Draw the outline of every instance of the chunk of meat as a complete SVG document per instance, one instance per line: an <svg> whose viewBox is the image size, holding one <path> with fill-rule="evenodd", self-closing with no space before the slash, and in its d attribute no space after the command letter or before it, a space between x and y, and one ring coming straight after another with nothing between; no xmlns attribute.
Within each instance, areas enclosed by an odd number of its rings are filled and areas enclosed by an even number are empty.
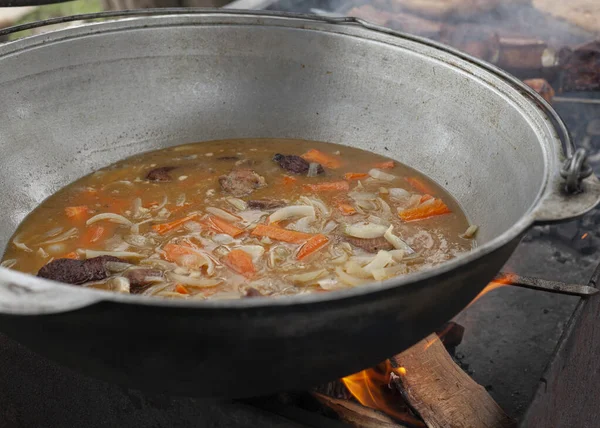
<svg viewBox="0 0 600 428"><path fill-rule="evenodd" d="M390 243L383 237L368 239L358 238L347 236L343 238L349 243L354 246L361 248L370 253L376 253L381 250L385 250L388 251L394 248L392 244Z"/></svg>
<svg viewBox="0 0 600 428"><path fill-rule="evenodd" d="M278 153L274 155L273 160L278 163L280 167L291 173L300 174L307 173L309 169L310 163L306 160L299 156L293 155L284 155ZM319 164L317 168L317 174L325 173L323 167Z"/></svg>
<svg viewBox="0 0 600 428"><path fill-rule="evenodd" d="M229 174L219 177L219 182L223 191L231 194L236 197L241 197L246 196L253 192L256 189L266 186L266 182L264 178L252 170L250 169L234 169Z"/></svg>
<svg viewBox="0 0 600 428"><path fill-rule="evenodd" d="M153 269L146 269L140 268L138 269L132 269L125 272L123 276L130 281L130 287L132 292L140 291L140 289L154 282L151 278L159 278L163 277L163 272L159 270Z"/></svg>
<svg viewBox="0 0 600 428"><path fill-rule="evenodd" d="M175 167L169 166L162 167L156 168L152 170L147 173L146 178L151 181L155 181L162 182L170 181L171 179L169 172L177 168Z"/></svg>
<svg viewBox="0 0 600 428"><path fill-rule="evenodd" d="M56 259L47 264L40 269L37 276L65 283L77 285L92 281L97 281L105 279L110 275L110 271L106 268L107 262L118 262L127 263L125 261L113 256L100 256L86 260L64 259Z"/></svg>
<svg viewBox="0 0 600 428"><path fill-rule="evenodd" d="M245 293L245 298L263 297L263 294L258 290L252 287L248 287Z"/></svg>
<svg viewBox="0 0 600 428"><path fill-rule="evenodd" d="M249 208L253 209L262 210L266 210L278 208L285 206L286 202L284 200L270 199L260 199L256 200L249 200L247 204Z"/></svg>

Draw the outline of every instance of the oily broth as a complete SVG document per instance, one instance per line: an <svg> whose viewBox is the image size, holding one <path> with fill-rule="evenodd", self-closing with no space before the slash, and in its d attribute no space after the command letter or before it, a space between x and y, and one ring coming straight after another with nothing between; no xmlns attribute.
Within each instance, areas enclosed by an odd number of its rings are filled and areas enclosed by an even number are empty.
<svg viewBox="0 0 600 428"><path fill-rule="evenodd" d="M171 273L131 292L182 298L237 298L246 294L249 286L263 295L281 295L332 290L351 286L340 279L335 269L350 270L353 277L365 282L374 282L361 269L378 255L345 242L344 226L350 224L377 221L394 226L393 232L417 252L419 256L397 254L385 267L399 266L393 276L434 266L471 249L474 241L459 237L469 226L466 217L455 200L436 183L409 167L395 162L393 167L381 170L397 177L392 182L372 179L348 180L350 192L378 196L390 206L390 214L378 200L362 202L347 197L348 190L317 192L308 190L302 185L344 181L345 173L367 173L373 166L391 159L369 152L336 144L299 140L246 139L204 142L162 149L130 157L82 178L51 195L20 224L4 255L4 264L20 271L35 274L50 261L65 257L84 259L86 249L117 254L123 251L139 255L122 257L128 262ZM243 200L285 200L286 205L306 205L311 202L301 197L317 198L324 204L329 215L324 214L316 207L316 221L297 224L297 218L279 223L281 228L302 230L312 235L322 233L328 238L327 244L302 260L296 260L296 254L302 243L288 243L253 235L250 230L277 209L254 210L235 208L227 199L235 198L221 189L218 178L236 168L250 168L265 179L266 186L255 189L250 195L237 198ZM325 167L325 173L314 177L286 172L273 158L274 154L301 155L314 148L342 162L337 169ZM429 194L447 205L452 212L410 222L401 221L396 210L418 199L417 195L405 200L394 199L382 189L403 188L413 195ZM224 233L217 233L207 223L207 207L219 208L243 219L231 222L245 231L235 239ZM165 254L164 248L168 243L193 248L191 257L209 258L209 266L190 265ZM253 257L254 273L241 274L229 264L228 252L240 246ZM119 214L138 226L139 233L132 233L132 227L103 220L87 226L85 221L102 212ZM152 182L145 178L150 170L172 165L169 182ZM194 218L161 235L152 226L179 220L195 214ZM104 279L83 285L97 288L114 289L114 282ZM359 211L353 215L342 215L338 208L341 200ZM190 278L201 279L219 278L220 284L195 286ZM67 217L65 207L88 207L81 216ZM297 276L314 271L316 278ZM292 177L297 180L290 184L285 177ZM206 271L214 264L212 273ZM124 275L116 271L113 276Z"/></svg>

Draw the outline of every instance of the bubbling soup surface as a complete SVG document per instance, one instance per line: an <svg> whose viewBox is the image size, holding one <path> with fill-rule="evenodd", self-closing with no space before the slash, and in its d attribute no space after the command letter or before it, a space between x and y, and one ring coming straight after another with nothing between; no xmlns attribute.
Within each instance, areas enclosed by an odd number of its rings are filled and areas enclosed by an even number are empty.
<svg viewBox="0 0 600 428"><path fill-rule="evenodd" d="M434 266L472 249L467 219L454 199L437 184L407 166L374 153L335 144L299 140L245 139L196 143L162 149L134 156L85 176L50 196L21 223L4 254L3 266L71 284L128 293L192 299L223 299L330 291L384 280Z"/></svg>

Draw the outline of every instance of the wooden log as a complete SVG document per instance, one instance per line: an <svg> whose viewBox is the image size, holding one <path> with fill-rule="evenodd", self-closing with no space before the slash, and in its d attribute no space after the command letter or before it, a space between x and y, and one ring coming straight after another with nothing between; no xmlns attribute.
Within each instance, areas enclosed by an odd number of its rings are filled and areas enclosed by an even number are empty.
<svg viewBox="0 0 600 428"><path fill-rule="evenodd" d="M394 382L410 405L421 417L429 428L515 428L517 423L508 417L482 386L478 384L458 366L454 363L436 334L432 334L414 346L392 358L392 365L398 368L399 376L393 376Z"/></svg>
<svg viewBox="0 0 600 428"><path fill-rule="evenodd" d="M361 428L409 428L398 423L388 416L378 411L361 405L353 401L334 398L329 396L314 392L313 395L319 402L336 413L341 420L345 422Z"/></svg>

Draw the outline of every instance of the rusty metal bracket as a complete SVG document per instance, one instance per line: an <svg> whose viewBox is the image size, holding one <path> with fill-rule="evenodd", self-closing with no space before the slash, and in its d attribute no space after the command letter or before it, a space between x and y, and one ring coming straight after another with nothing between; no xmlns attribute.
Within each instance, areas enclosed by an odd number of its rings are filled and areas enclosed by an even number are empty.
<svg viewBox="0 0 600 428"><path fill-rule="evenodd" d="M558 281L554 281L531 277L517 275L500 272L494 279L492 282L499 282L510 285L537 290L553 293L568 295L578 296L583 298L592 296L599 292L600 290L589 285L566 283Z"/></svg>

